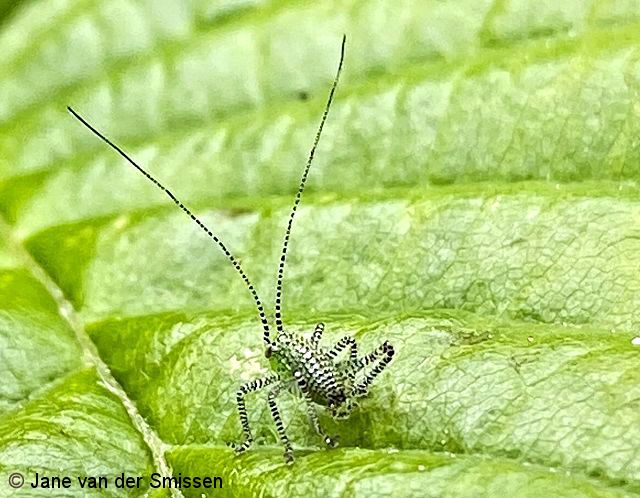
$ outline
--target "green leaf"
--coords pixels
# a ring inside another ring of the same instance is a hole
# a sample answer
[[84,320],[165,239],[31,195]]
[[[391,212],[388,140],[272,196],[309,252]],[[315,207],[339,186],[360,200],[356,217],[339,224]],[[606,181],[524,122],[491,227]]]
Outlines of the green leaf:
[[[460,456],[414,450],[396,451],[353,450],[349,449],[336,450],[329,459],[325,453],[308,454],[299,462],[295,474],[281,465],[281,452],[272,450],[257,450],[245,459],[247,463],[240,470],[228,453],[194,447],[176,449],[168,456],[176,467],[191,469],[193,473],[205,475],[210,467],[206,462],[213,456],[232,491],[221,490],[218,496],[237,496],[233,490],[254,482],[262,484],[248,489],[249,493],[265,493],[270,496],[386,496],[393,497],[416,496],[458,496],[462,497],[493,496],[507,493],[511,496],[535,497],[542,496],[605,497],[624,496],[620,491],[608,488],[592,480],[571,475],[558,475],[545,468],[520,464],[510,459],[465,455]],[[187,489],[185,497],[200,497],[199,493]]]
[[[67,475],[143,476],[141,487],[87,490],[87,496],[606,496],[640,496],[640,372],[638,366],[640,314],[640,167],[640,7],[624,0],[565,1],[331,1],[313,4],[293,1],[100,2],[47,0],[0,8],[0,340],[0,496],[13,496],[6,479],[13,472]],[[278,402],[298,458],[286,467],[264,393],[246,399],[256,447],[237,459],[224,443],[241,437],[234,395],[240,384],[268,373],[254,301],[223,254],[168,199],[64,111],[69,104],[127,150],[198,214],[236,255],[268,306],[271,302],[285,221],[335,72],[342,33],[348,37],[344,72],[294,227],[284,289],[286,329],[307,335],[318,321],[326,322],[325,345],[353,334],[363,355],[388,339],[398,353],[348,420],[337,422],[321,409],[321,423],[340,439],[340,449],[326,450],[306,419],[303,400],[285,393]],[[153,475],[222,478],[222,488],[155,488]],[[23,488],[24,496],[77,496],[82,491]]]
[[[27,487],[19,492],[25,496],[44,496],[54,490],[35,490],[28,484],[35,481],[36,475],[70,477],[71,487],[55,490],[56,496],[79,496],[78,477],[107,475],[114,476],[121,472],[137,475],[149,475],[153,467],[152,456],[143,437],[134,425],[121,400],[114,392],[111,376],[105,378],[86,357],[90,355],[68,322],[58,312],[58,304],[52,295],[52,289],[34,276],[28,265],[29,261],[12,250],[7,232],[3,230],[0,257],[3,268],[0,272],[0,398],[0,471],[3,479],[0,496],[13,496],[7,481],[11,473],[18,472],[25,476]],[[133,496],[121,490],[115,490],[108,496]],[[142,495],[142,490],[132,495]]]

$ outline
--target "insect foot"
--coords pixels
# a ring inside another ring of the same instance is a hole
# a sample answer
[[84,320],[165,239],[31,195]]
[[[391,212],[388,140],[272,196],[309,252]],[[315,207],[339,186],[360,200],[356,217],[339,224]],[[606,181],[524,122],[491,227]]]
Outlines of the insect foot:
[[325,444],[329,447],[334,448],[338,446],[339,446],[339,440],[338,436],[332,436],[334,437],[326,436],[324,440]]
[[241,278],[254,301],[258,317],[261,324],[265,355],[273,369],[271,375],[242,384],[236,394],[236,403],[243,434],[242,443],[227,443],[237,455],[243,453],[250,448],[254,440],[245,403],[245,396],[268,387],[267,399],[271,415],[284,451],[285,463],[293,463],[293,450],[284,426],[277,403],[277,398],[282,390],[291,392],[305,401],[308,417],[314,430],[328,447],[338,446],[338,439],[326,434],[319,421],[317,410],[318,405],[327,408],[334,418],[347,418],[356,405],[356,399],[367,394],[372,383],[391,361],[394,355],[393,348],[387,341],[367,355],[358,358],[358,345],[353,337],[345,336],[327,351],[320,346],[324,328],[324,323],[317,324],[310,339],[298,334],[292,334],[285,331],[282,316],[282,302],[284,275],[288,247],[294,221],[311,167],[338,83],[343,64],[346,37],[343,37],[338,67],[311,150],[309,154],[287,223],[277,274],[274,311],[275,338],[272,333],[262,300],[238,261],[221,239],[166,187],[135,161],[121,148],[96,129],[70,107],[69,112],[95,135],[113,149],[149,181],[170,198],[172,202],[194,222],[224,254]]

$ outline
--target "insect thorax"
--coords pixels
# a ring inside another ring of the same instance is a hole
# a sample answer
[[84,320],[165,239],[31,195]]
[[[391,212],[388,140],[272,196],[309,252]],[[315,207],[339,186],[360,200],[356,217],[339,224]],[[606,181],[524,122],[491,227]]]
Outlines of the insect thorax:
[[315,403],[335,409],[341,405],[349,398],[352,385],[352,377],[348,375],[346,365],[332,358],[316,343],[300,335],[281,331],[276,338],[270,359],[272,368],[278,372],[284,381],[290,380],[292,385],[307,393]]

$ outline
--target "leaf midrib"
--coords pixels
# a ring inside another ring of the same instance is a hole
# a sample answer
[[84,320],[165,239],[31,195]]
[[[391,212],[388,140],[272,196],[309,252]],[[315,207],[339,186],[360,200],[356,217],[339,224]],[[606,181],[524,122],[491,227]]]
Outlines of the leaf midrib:
[[[85,326],[71,304],[64,296],[62,291],[44,269],[33,259],[28,251],[15,238],[2,216],[0,216],[0,231],[7,235],[8,245],[12,247],[22,261],[26,270],[40,283],[44,286],[58,306],[59,314],[74,333],[83,355],[82,360],[85,368],[89,365],[95,369],[105,388],[112,394],[118,398],[127,414],[135,430],[139,432],[144,442],[150,451],[154,468],[163,475],[171,475],[171,471],[165,457],[166,445],[155,432],[138,411],[134,401],[130,399],[127,393],[112,375],[107,365],[99,355],[96,347],[89,337],[85,330]],[[57,385],[66,377],[82,370],[82,366],[58,378],[50,380],[32,396],[16,404],[19,408],[25,403],[41,396]],[[171,498],[183,498],[181,491],[177,489],[171,489]]]

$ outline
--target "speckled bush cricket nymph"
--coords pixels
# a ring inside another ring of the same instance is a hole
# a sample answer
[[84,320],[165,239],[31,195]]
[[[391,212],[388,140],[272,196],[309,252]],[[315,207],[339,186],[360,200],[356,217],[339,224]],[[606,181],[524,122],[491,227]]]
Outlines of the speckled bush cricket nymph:
[[[339,64],[312,148],[311,148],[287,224],[277,275],[275,298],[275,320],[276,336],[272,336],[264,307],[254,287],[236,259],[221,240],[208,228],[170,191],[134,161],[120,148],[109,140],[69,107],[69,111],[83,124],[102,140],[115,150],[157,187],[161,190],[217,244],[240,275],[254,300],[262,326],[265,355],[269,360],[273,371],[270,375],[244,384],[237,392],[237,406],[244,437],[242,443],[228,443],[239,454],[247,450],[254,442],[245,405],[245,395],[268,387],[268,403],[280,439],[285,449],[284,454],[287,464],[293,461],[292,447],[284,427],[276,401],[278,394],[284,390],[292,391],[305,400],[310,421],[316,431],[328,446],[333,447],[337,445],[336,439],[326,434],[319,422],[316,405],[327,407],[334,418],[347,418],[351,412],[356,399],[366,395],[372,382],[392,360],[394,349],[387,341],[368,354],[358,358],[357,343],[353,337],[345,336],[328,350],[319,346],[325,324],[318,323],[309,339],[284,330],[281,308],[283,279],[288,246],[295,216],[341,73],[346,39],[343,37]],[[347,359],[339,359],[339,354],[346,349],[350,350]]]

